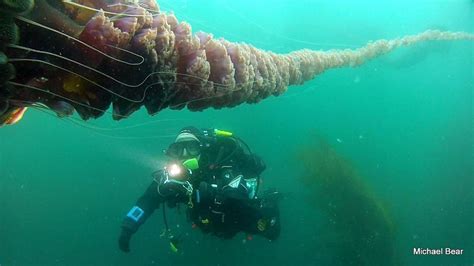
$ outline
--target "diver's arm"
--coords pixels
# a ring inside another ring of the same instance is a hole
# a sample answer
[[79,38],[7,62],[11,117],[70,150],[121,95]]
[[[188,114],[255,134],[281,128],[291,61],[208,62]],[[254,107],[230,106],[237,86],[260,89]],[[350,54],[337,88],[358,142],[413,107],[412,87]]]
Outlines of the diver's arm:
[[155,209],[159,208],[160,204],[164,201],[164,198],[159,194],[157,189],[158,183],[155,181],[153,181],[142,196],[137,200],[136,204],[132,207],[123,220],[122,224],[122,228],[130,231],[134,234],[138,229],[148,218],[154,211]]
[[153,213],[155,209],[159,208],[160,204],[164,202],[172,203],[185,202],[189,199],[188,193],[193,190],[189,182],[185,182],[185,183],[169,180],[168,172],[161,170],[154,173],[154,180],[143,195],[138,199],[136,205],[132,207],[123,220],[122,225],[122,232],[119,239],[119,246],[122,251],[129,252],[129,243],[132,236],[149,217]]
[[137,200],[136,205],[132,207],[123,220],[121,225],[122,231],[119,240],[119,246],[122,251],[126,252],[130,251],[129,247],[129,243],[132,236],[139,228],[150,216],[160,205],[165,199],[159,194],[157,188],[158,184],[155,180],[152,183],[141,197]]

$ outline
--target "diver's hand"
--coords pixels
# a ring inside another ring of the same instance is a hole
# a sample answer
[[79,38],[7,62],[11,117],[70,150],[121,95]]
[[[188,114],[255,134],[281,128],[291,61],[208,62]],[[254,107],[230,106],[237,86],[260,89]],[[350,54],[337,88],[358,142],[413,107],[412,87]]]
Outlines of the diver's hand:
[[126,253],[130,252],[130,242],[132,234],[132,232],[131,231],[123,228],[118,241],[119,247],[122,251]]

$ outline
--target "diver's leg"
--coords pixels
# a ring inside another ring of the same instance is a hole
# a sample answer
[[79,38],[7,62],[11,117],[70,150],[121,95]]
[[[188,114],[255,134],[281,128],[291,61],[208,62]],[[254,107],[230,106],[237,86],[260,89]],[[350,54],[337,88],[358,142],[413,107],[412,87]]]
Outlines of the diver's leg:
[[280,220],[280,215],[279,210],[277,205],[270,207],[264,207],[258,211],[261,213],[261,218],[257,220],[257,223],[256,223],[259,234],[271,240],[275,240],[279,237],[281,229]]
[[261,235],[266,238],[270,240],[275,240],[279,237],[281,228],[280,223],[280,214],[277,199],[258,199],[252,206],[248,206],[242,213],[239,224],[242,226],[242,231],[252,234]]

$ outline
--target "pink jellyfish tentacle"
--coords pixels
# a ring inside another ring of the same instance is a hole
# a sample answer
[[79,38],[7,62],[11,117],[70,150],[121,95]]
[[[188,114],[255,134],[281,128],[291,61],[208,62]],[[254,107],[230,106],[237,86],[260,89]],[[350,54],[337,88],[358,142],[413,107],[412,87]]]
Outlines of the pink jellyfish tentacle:
[[[194,35],[188,22],[179,22],[175,15],[159,12],[154,14],[152,25],[144,23],[137,27],[136,34],[132,39],[131,51],[139,53],[146,58],[146,68],[148,73],[156,73],[151,80],[156,82],[147,93],[143,103],[149,112],[153,114],[166,107],[174,109],[188,108],[196,112],[211,107],[216,108],[231,107],[244,103],[257,103],[272,95],[279,95],[285,92],[289,86],[302,84],[329,69],[350,66],[357,66],[371,59],[382,55],[402,46],[409,46],[422,41],[443,40],[472,40],[474,35],[466,33],[444,32],[431,30],[422,33],[393,40],[378,40],[356,50],[339,50],[321,51],[301,50],[286,54],[277,54],[259,49],[244,43],[234,43],[221,39],[215,39],[211,34],[199,32]],[[114,103],[114,111],[119,117],[130,115],[133,111],[138,109],[140,104],[134,103],[134,107],[125,108],[127,104],[122,98]],[[148,41],[138,40],[143,38],[143,31],[149,30],[153,33],[144,38]],[[130,93],[143,93],[143,90],[136,90]],[[137,42],[143,45],[136,46]]]

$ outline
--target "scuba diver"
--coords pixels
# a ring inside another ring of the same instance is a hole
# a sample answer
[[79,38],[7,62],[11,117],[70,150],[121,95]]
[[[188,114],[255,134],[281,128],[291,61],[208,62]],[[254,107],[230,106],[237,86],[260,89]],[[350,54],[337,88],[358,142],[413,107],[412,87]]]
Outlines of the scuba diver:
[[215,129],[209,130],[200,130],[194,127],[186,127],[181,130],[174,141],[164,152],[171,159],[168,165],[153,174],[154,178],[152,183],[127,214],[123,220],[119,240],[119,248],[125,252],[130,252],[130,241],[132,236],[154,211],[162,205],[164,222],[172,250],[176,252],[179,240],[170,233],[166,217],[165,206],[174,207],[178,204],[183,203],[187,205],[187,216],[193,227],[199,227],[203,233],[209,233],[221,238],[229,239],[240,232],[262,236],[270,240],[276,240],[280,233],[280,221],[278,203],[279,195],[278,191],[270,190],[259,194],[260,175],[266,167],[262,159],[257,155],[251,152],[247,144],[230,132]]

